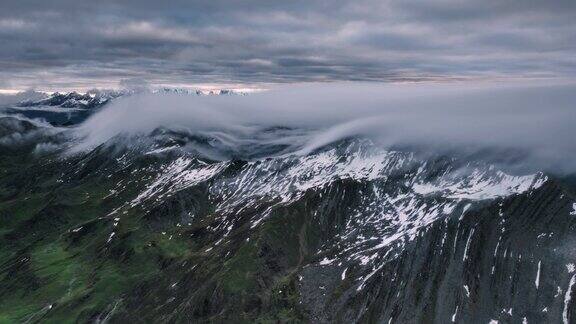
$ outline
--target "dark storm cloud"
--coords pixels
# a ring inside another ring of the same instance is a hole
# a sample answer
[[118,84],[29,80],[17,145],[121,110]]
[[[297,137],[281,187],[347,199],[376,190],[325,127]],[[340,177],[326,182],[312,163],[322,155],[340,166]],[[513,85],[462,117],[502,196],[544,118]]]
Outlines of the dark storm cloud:
[[147,0],[103,1],[55,0],[50,1],[8,0],[0,4],[0,79],[8,80],[13,87],[26,88],[36,86],[63,87],[117,86],[121,80],[146,80],[152,84],[219,83],[263,83],[338,80],[420,80],[480,77],[573,77],[576,71],[576,1],[552,0],[489,0],[485,1],[455,0],[426,1],[422,0],[392,1],[361,0],[353,1],[273,1],[255,0],[233,1],[151,1]]

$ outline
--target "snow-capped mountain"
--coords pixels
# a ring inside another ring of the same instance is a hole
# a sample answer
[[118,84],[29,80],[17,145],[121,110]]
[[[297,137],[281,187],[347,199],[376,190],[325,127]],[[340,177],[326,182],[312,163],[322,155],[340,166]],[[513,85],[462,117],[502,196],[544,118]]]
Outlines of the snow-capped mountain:
[[247,93],[243,91],[228,89],[203,90],[197,89],[170,88],[160,88],[158,89],[154,89],[150,90],[151,93],[160,94],[176,94],[195,95],[199,95],[203,96],[210,95],[246,95]]
[[[0,273],[9,280],[0,281],[0,293],[11,305],[0,312],[10,322],[59,322],[71,318],[79,322],[298,322],[335,323],[572,323],[576,317],[576,255],[570,245],[576,240],[576,177],[537,169],[518,169],[492,158],[503,154],[497,149],[484,149],[473,154],[455,150],[430,150],[418,145],[385,145],[365,133],[342,136],[341,129],[350,130],[350,123],[326,129],[280,125],[277,114],[257,120],[246,107],[254,107],[250,97],[218,99],[235,109],[229,114],[196,93],[167,90],[159,96],[148,94],[115,101],[123,93],[55,94],[46,99],[20,105],[0,118],[0,251],[3,257]],[[52,116],[48,123],[33,116],[37,111],[84,112],[89,120],[76,119],[65,128]],[[245,113],[250,124],[237,123]],[[507,158],[515,158],[513,151],[507,151]]]
[[237,95],[242,96],[248,94],[245,92],[225,89],[211,90],[196,90],[176,88],[158,88],[160,89],[140,90],[102,90],[96,89],[88,91],[84,93],[74,92],[55,92],[49,95],[39,95],[42,93],[36,92],[23,94],[16,97],[23,99],[0,108],[0,112],[6,112],[10,114],[16,113],[31,118],[41,118],[56,126],[68,126],[80,123],[85,120],[103,106],[120,97],[128,96],[145,93],[164,95],[162,94],[177,95],[210,96],[220,95],[224,96]]
[[22,102],[17,105],[20,107],[34,107],[38,106],[55,107],[67,108],[88,109],[100,106],[106,103],[110,100],[122,95],[122,92],[108,92],[96,92],[92,93],[88,92],[83,94],[76,92],[63,93],[55,92],[45,99],[33,101],[29,100]]
[[28,118],[38,119],[42,119],[56,126],[68,126],[82,122],[96,111],[114,99],[124,95],[124,92],[112,91],[92,91],[85,93],[79,93],[75,92],[63,93],[56,92],[44,98],[38,99],[29,99],[3,107],[0,111],[9,114],[18,114]]
[[87,109],[100,107],[114,99],[123,96],[141,93],[164,94],[176,94],[204,96],[209,95],[246,95],[246,92],[227,89],[206,90],[175,88],[157,88],[159,89],[141,90],[100,90],[98,89],[90,90],[84,93],[74,92],[55,92],[41,97],[39,92],[35,92],[34,96],[31,94],[19,96],[23,99],[13,105],[19,107],[37,107],[41,106],[48,107]]

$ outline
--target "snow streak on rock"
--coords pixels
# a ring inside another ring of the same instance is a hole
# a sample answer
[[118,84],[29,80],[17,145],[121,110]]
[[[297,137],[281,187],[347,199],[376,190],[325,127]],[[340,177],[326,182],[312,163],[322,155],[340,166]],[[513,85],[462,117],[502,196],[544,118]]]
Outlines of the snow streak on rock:
[[570,302],[572,298],[572,289],[574,285],[576,282],[576,275],[572,276],[565,294],[564,303],[563,316],[563,320],[564,324],[568,324],[569,322],[568,307],[569,309]]
[[[349,216],[344,229],[329,246],[323,247],[318,253],[328,252],[336,246],[339,254],[323,260],[320,264],[332,266],[343,261],[356,264],[364,268],[366,273],[358,283],[358,290],[389,261],[396,257],[405,244],[413,240],[434,222],[454,216],[460,219],[480,201],[524,193],[539,187],[548,179],[542,174],[516,176],[507,174],[489,165],[478,163],[461,167],[454,163],[441,163],[416,157],[413,153],[380,150],[367,141],[355,141],[322,150],[306,156],[295,155],[269,158],[246,162],[206,162],[194,157],[182,156],[165,166],[161,171],[131,203],[132,207],[161,200],[177,192],[210,180],[209,194],[222,223],[218,228],[231,228],[236,215],[245,210],[262,206],[266,207],[251,216],[251,228],[256,227],[277,208],[298,202],[305,194],[312,193],[322,200],[322,194],[327,195],[337,181],[350,181],[359,184],[358,191],[349,194],[359,198],[360,202],[350,207]],[[474,229],[467,234],[466,245],[462,258],[466,261],[469,246],[474,239]],[[324,212],[319,206],[313,214]],[[446,244],[444,236],[441,249]]]
[[199,184],[212,178],[225,169],[228,163],[224,162],[212,164],[207,164],[193,158],[180,157],[165,167],[157,178],[142,192],[131,202],[132,207],[137,205],[148,199],[153,198],[159,200],[183,189]]
[[455,177],[451,175],[441,178],[437,183],[421,183],[414,186],[415,191],[422,194],[439,194],[448,198],[477,200],[492,199],[521,193],[533,189],[539,188],[547,179],[543,174],[521,176],[512,176],[491,167],[483,170],[479,169],[473,170],[470,174],[463,177]]

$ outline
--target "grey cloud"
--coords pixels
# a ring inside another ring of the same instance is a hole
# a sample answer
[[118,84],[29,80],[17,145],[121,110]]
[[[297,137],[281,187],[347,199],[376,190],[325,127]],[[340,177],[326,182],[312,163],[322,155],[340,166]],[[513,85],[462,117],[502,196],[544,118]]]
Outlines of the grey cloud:
[[221,83],[260,83],[351,80],[376,80],[380,81],[436,79],[471,77],[508,77],[539,76],[566,78],[574,78],[576,58],[576,2],[560,0],[457,1],[453,0],[425,1],[421,0],[393,1],[360,0],[356,1],[266,1],[262,0],[224,1],[172,1],[168,3],[148,0],[138,1],[9,0],[2,2],[0,16],[0,78],[9,80],[13,87],[24,88],[35,86],[50,87],[96,85],[118,86],[121,80],[133,78],[146,79],[152,84]]

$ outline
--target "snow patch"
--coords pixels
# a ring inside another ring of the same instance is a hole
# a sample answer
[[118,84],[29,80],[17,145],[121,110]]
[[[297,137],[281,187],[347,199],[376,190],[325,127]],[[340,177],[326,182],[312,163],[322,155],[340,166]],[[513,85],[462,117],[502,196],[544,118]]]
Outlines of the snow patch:
[[436,183],[422,183],[413,185],[414,191],[423,195],[438,194],[447,198],[457,199],[480,200],[493,199],[521,193],[538,188],[548,179],[541,173],[523,176],[517,176],[509,175],[501,171],[485,170],[478,169],[473,171],[468,175],[463,178],[459,177],[447,176],[441,179]]
[[576,282],[576,275],[573,275],[570,280],[568,287],[566,291],[564,300],[563,319],[563,323],[565,324],[569,324],[568,308],[571,300],[572,298],[571,294],[573,286]]
[[325,265],[329,265],[333,263],[336,259],[328,259],[326,256],[324,259],[319,262],[319,264],[324,266]]

